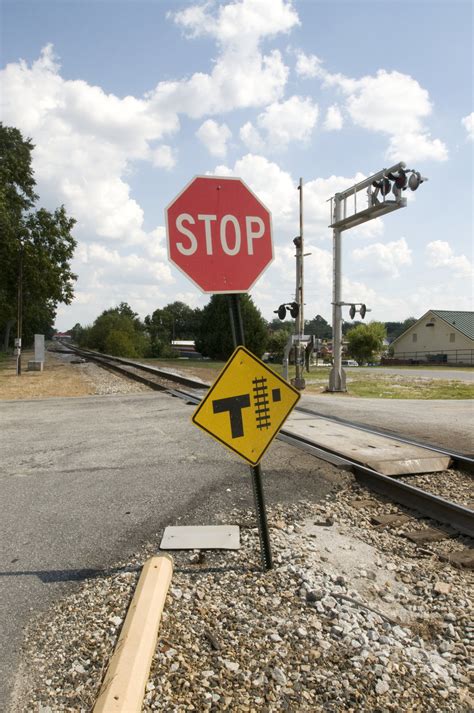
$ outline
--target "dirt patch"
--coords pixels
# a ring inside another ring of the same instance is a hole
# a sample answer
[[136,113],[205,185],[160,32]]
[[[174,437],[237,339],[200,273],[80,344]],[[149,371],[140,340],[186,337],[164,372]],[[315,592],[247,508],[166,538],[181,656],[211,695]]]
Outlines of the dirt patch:
[[22,355],[22,371],[21,376],[16,376],[16,359],[12,357],[2,364],[0,368],[0,400],[16,400],[58,397],[80,397],[95,394],[96,390],[93,384],[86,379],[77,366],[61,361],[54,353],[46,352],[43,372],[27,370],[28,361],[34,359],[34,351],[24,351]]

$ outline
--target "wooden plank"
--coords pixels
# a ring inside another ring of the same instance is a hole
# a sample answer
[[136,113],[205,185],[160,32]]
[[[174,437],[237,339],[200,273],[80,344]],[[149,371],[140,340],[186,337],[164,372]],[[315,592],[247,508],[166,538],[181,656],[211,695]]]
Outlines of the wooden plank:
[[131,603],[97,700],[92,713],[140,713],[153,655],[155,651],[159,625],[172,574],[173,562],[170,556],[151,557],[145,564]]
[[385,475],[391,476],[443,471],[450,467],[450,457],[421,447],[405,444],[385,436],[374,434],[318,417],[299,412],[293,412],[285,423],[284,430],[312,440],[318,446],[331,450]]

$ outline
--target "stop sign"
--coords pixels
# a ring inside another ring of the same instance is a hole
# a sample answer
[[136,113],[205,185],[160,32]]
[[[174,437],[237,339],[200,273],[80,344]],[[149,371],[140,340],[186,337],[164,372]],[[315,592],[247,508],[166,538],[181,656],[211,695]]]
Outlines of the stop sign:
[[169,259],[205,293],[235,293],[248,291],[273,258],[271,214],[242,180],[237,178],[206,176],[199,176],[194,178],[166,208],[167,241]]

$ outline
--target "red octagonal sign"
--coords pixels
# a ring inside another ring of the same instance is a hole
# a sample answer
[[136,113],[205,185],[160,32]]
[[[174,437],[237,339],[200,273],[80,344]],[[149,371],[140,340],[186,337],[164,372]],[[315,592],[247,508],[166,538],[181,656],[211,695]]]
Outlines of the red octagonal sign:
[[247,292],[273,259],[271,215],[268,210],[241,179],[227,177],[199,176],[194,178],[166,208],[167,237],[169,259],[205,293],[230,293]]

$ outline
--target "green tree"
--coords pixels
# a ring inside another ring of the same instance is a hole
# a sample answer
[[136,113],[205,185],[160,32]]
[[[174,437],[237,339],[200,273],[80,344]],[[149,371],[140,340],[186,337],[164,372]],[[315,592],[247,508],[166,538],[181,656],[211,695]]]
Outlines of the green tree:
[[332,339],[332,327],[322,316],[318,314],[313,319],[306,322],[305,327],[305,333],[310,335],[314,335],[317,339]]
[[25,344],[31,342],[35,332],[51,334],[58,303],[71,303],[73,296],[73,284],[76,278],[69,267],[76,243],[71,234],[75,220],[68,217],[63,206],[52,212],[43,209],[33,210],[38,197],[34,191],[35,184],[30,158],[34,147],[29,139],[25,140],[17,129],[0,125],[0,330],[4,332],[4,340],[8,345],[10,328],[16,323],[18,288],[22,272],[23,340]]
[[148,352],[149,340],[145,332],[145,328],[138,316],[127,303],[122,302],[119,306],[104,311],[94,322],[92,326],[84,329],[80,335],[80,344],[99,351],[117,356],[138,357],[143,356]]
[[386,336],[386,329],[383,323],[374,321],[367,324],[360,324],[354,327],[347,333],[348,349],[349,354],[360,363],[371,362],[378,356],[383,349],[383,343]]
[[288,340],[289,336],[293,331],[293,325],[288,325],[290,329],[282,329],[269,333],[266,350],[271,354],[273,359],[279,361],[283,360],[284,350]]
[[84,331],[84,329],[81,325],[80,323],[76,323],[73,328],[69,330],[71,337],[72,341],[76,343],[77,344],[81,344]]
[[171,342],[175,340],[195,340],[196,336],[199,332],[199,328],[202,310],[198,308],[194,309],[180,301],[176,301],[167,305],[163,308],[156,309],[152,314],[145,317],[145,325],[150,338],[150,347],[152,356],[158,357],[171,355],[170,348]]
[[[210,301],[203,309],[199,333],[196,343],[196,349],[205,356],[220,360],[227,360],[234,350],[229,311],[229,301],[227,295],[213,295]],[[265,351],[268,338],[268,331],[266,322],[254,304],[250,296],[244,294],[240,296],[242,318],[246,344],[247,348],[257,356],[261,357]]]
[[269,324],[269,329],[271,333],[282,331],[286,333],[294,332],[295,328],[295,323],[293,319],[289,318],[289,314],[288,311],[285,320],[281,320],[278,318],[274,318]]

